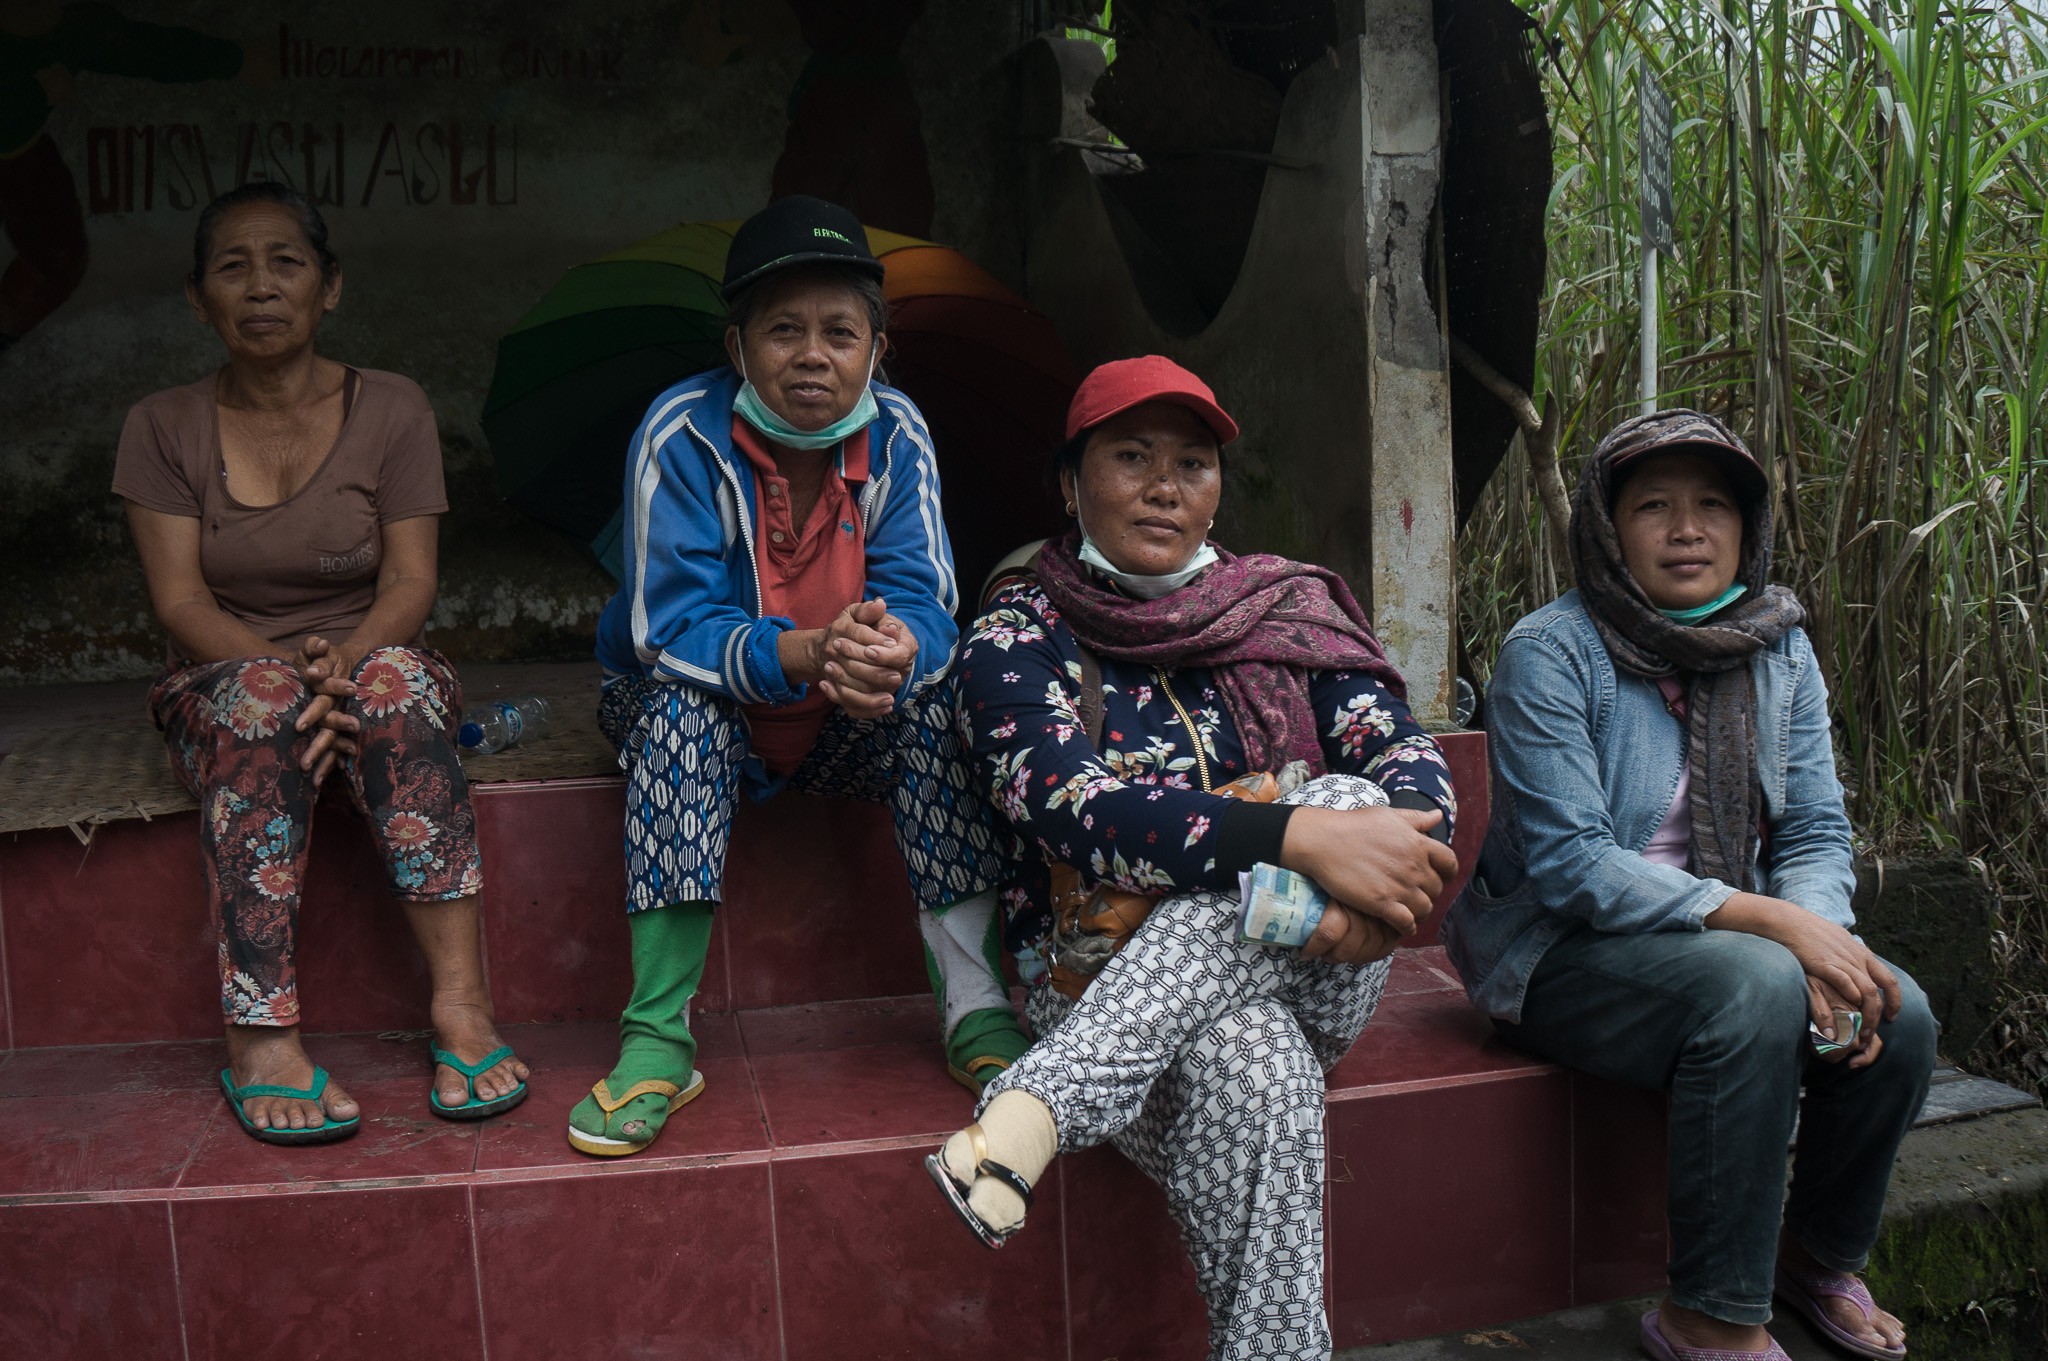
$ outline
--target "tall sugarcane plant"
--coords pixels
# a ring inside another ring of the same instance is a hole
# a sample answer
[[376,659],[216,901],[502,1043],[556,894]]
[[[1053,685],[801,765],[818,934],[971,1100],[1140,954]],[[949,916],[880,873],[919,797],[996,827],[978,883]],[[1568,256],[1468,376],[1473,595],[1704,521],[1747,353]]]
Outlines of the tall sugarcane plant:
[[[1673,99],[1676,258],[1663,264],[1660,399],[1727,414],[1771,470],[1779,515],[1778,576],[1801,595],[1832,692],[1842,770],[1857,827],[1879,855],[1943,846],[1980,857],[2002,893],[2003,1019],[1991,1045],[2005,1072],[2048,1085],[2048,685],[2043,676],[2048,628],[2048,244],[2048,20],[2036,4],[1923,0],[1803,4],[1774,0],[1523,0],[1539,29],[1556,137],[1548,289],[1537,387],[1562,415],[1558,447],[1567,478],[1602,431],[1635,408],[1639,346],[1636,81],[1649,70]],[[1506,461],[1464,531],[1462,595],[1466,650],[1482,671],[1512,620],[1570,585],[1524,457]]]

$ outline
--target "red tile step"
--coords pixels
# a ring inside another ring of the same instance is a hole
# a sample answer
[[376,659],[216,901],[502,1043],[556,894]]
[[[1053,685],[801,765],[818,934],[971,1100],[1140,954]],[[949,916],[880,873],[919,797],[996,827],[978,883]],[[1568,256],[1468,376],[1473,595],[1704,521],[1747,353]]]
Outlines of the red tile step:
[[[343,1144],[284,1150],[248,1139],[216,1093],[220,1041],[25,1049],[0,1057],[0,1356],[324,1356],[343,1338],[347,1355],[543,1358],[582,1354],[789,1358],[1003,1356],[1100,1361],[1199,1356],[1206,1319],[1159,1192],[1108,1148],[1063,1158],[1049,1175],[1027,1230],[998,1255],[976,1247],[925,1179],[920,1159],[971,1110],[939,1062],[930,998],[916,995],[742,1011],[700,1019],[705,1094],[679,1115],[651,1156],[605,1163],[574,1154],[562,1139],[567,1110],[616,1053],[610,1023],[567,1021],[512,1026],[507,1033],[533,1068],[531,1098],[509,1116],[469,1126],[428,1114],[425,1040],[364,1034],[312,1036],[308,1047],[365,1105],[364,1129]],[[1467,1005],[1439,949],[1403,952],[1378,1017],[1330,1080],[1329,1294],[1340,1347],[1473,1327],[1654,1288],[1663,1262],[1661,1116],[1654,1101],[1540,1064],[1504,1046]]]
[[[86,846],[65,829],[0,835],[0,1048],[201,1039],[219,1035],[213,928],[201,885],[195,812],[102,825]],[[712,1012],[911,993],[925,987],[921,952],[905,876],[880,806],[788,794],[763,805],[743,804],[735,823],[725,904],[716,927],[699,1006]],[[486,873],[482,910],[486,960],[499,1017],[513,1023],[616,1019],[630,988],[626,933],[621,925],[623,781],[604,778],[476,785],[474,798]],[[425,1026],[428,983],[361,822],[335,789],[317,810],[301,927],[300,990],[307,1029],[330,1033]],[[1463,864],[1476,855],[1488,813],[1484,735],[1460,732],[1442,737],[1462,799],[1456,846]],[[1435,919],[1412,945],[1435,943]]]

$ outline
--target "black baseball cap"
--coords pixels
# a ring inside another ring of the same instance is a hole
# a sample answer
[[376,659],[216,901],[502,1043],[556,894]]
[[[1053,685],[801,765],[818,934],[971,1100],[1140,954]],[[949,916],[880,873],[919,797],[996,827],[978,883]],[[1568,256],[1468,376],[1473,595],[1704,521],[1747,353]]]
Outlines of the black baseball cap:
[[884,278],[884,266],[869,248],[865,229],[852,212],[833,203],[808,195],[794,195],[777,200],[747,219],[734,234],[726,260],[720,295],[728,301],[742,288],[779,269],[805,264],[824,263],[850,266],[872,275],[878,282]]

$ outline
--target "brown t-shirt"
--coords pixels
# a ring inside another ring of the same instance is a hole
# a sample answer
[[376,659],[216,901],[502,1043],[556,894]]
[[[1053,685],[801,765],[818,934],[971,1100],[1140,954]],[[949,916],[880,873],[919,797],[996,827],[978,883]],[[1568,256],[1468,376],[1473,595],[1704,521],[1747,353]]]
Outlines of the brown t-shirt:
[[229,495],[220,447],[215,374],[193,384],[157,392],[133,406],[119,440],[113,489],[118,496],[152,510],[201,520],[200,562],[203,578],[222,609],[283,650],[296,650],[310,633],[338,642],[351,632],[372,606],[381,559],[381,526],[400,520],[447,511],[440,446],[432,408],[418,385],[394,373],[363,369],[334,446],[318,469],[291,498],[269,507],[247,507]]

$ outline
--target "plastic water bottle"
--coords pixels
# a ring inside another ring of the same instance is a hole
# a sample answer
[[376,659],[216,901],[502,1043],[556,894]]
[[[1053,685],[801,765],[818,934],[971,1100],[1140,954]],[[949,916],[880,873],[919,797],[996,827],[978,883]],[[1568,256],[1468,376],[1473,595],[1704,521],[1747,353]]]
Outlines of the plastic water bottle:
[[549,727],[550,707],[547,699],[537,696],[526,696],[503,701],[491,702],[478,706],[465,719],[458,732],[458,740],[464,751],[486,754],[499,752],[524,740],[531,741],[544,735]]

